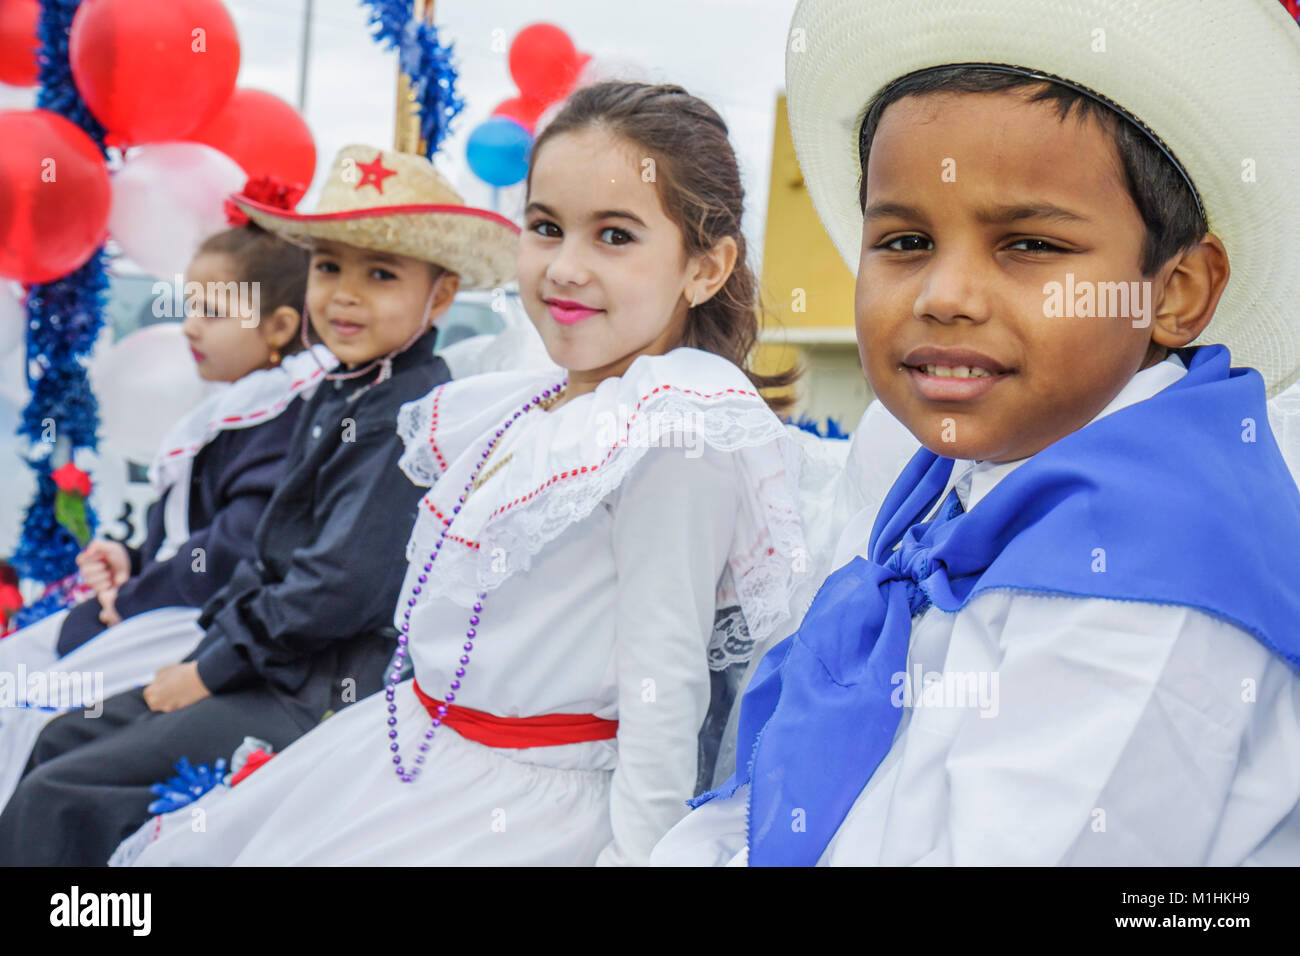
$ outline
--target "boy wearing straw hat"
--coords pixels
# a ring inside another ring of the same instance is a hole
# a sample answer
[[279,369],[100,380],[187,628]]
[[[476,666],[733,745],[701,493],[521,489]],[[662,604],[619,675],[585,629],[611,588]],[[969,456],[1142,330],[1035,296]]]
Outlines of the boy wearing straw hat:
[[654,854],[658,863],[1227,865],[1300,863],[1300,679],[1300,497],[1269,430],[1265,402],[1300,373],[1295,324],[1300,274],[1289,261],[1300,237],[1300,200],[1292,182],[1300,105],[1300,33],[1274,0],[1220,3],[1023,0],[802,0],[794,16],[786,68],[791,128],[809,193],[840,252],[857,274],[856,321],[863,367],[882,402],[923,443],[885,499],[868,541],[841,541],[848,562],[825,582],[798,632],[762,659],[740,708],[737,773],[664,838]]
[[233,200],[257,225],[312,248],[305,312],[317,334],[340,362],[301,415],[287,454],[290,470],[270,500],[254,536],[255,560],[240,562],[229,583],[204,607],[195,636],[197,646],[185,662],[162,669],[149,686],[107,699],[100,719],[87,721],[77,711],[50,722],[38,741],[22,782],[0,817],[0,864],[103,864],[122,837],[148,819],[151,785],[170,776],[173,762],[184,756],[197,765],[229,757],[249,734],[282,749],[335,710],[381,689],[385,667],[396,645],[390,619],[406,566],[404,548],[423,492],[396,467],[403,448],[395,429],[398,409],[451,378],[445,363],[434,354],[434,322],[450,305],[458,289],[489,289],[512,280],[518,227],[494,213],[468,207],[425,158],[361,146],[348,146],[337,156],[315,214],[300,215],[238,195]]

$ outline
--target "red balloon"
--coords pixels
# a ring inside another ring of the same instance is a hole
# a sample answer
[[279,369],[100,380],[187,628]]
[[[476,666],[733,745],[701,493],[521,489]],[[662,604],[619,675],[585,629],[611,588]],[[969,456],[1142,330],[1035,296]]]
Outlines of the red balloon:
[[579,57],[572,41],[565,31],[551,24],[539,23],[524,28],[516,35],[509,52],[509,68],[517,86],[523,95],[548,105],[566,96],[573,86],[579,70]]
[[54,112],[38,110],[0,112],[0,205],[0,275],[29,284],[57,279],[83,265],[105,240],[110,203],[110,182],[104,159],[92,139],[76,125]]
[[532,133],[535,125],[542,112],[546,109],[548,104],[531,98],[527,96],[520,96],[504,100],[494,108],[491,115],[496,116],[502,116],[513,120]]
[[283,182],[300,184],[305,188],[311,184],[316,168],[316,151],[312,135],[305,121],[293,106],[270,93],[249,89],[237,89],[216,116],[187,136],[185,140],[207,144],[223,152],[239,163],[250,178],[271,175]]
[[39,0],[5,0],[0,5],[0,82],[21,87],[36,85],[38,77],[38,66],[36,52],[40,44],[37,34]]
[[97,119],[123,141],[133,144],[181,139],[216,114],[233,93],[240,60],[239,42],[233,22],[220,0],[89,0],[79,6],[73,18],[69,40],[70,65],[77,88]]

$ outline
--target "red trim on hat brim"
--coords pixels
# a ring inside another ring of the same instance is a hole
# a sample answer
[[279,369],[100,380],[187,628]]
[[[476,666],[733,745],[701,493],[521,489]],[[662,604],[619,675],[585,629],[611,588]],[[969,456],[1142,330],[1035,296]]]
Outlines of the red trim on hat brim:
[[318,214],[299,214],[249,199],[242,194],[232,194],[230,198],[239,205],[245,206],[286,223],[317,223],[378,218],[396,215],[429,214],[461,215],[481,218],[509,228],[517,234],[521,233],[520,227],[497,213],[472,207],[447,204],[415,204],[372,207],[364,209]]

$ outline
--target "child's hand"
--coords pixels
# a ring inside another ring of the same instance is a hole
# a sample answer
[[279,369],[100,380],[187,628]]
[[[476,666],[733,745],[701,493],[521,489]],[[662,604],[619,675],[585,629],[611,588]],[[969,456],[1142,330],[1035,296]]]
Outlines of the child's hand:
[[130,559],[126,548],[119,543],[102,539],[91,542],[76,558],[78,569],[84,581],[98,596],[109,589],[117,589],[130,578]]
[[152,711],[166,713],[186,707],[211,695],[199,676],[197,661],[166,666],[158,671],[152,683],[146,687],[143,693],[145,701]]
[[115,601],[118,592],[118,588],[111,588],[97,594],[97,598],[101,606],[101,610],[98,615],[101,622],[108,627],[116,626],[122,620],[115,607]]

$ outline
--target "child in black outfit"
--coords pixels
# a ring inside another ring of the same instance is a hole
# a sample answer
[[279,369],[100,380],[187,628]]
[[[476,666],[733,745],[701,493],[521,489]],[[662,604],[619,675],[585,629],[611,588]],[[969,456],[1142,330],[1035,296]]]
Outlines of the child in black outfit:
[[260,226],[313,246],[306,301],[313,328],[348,371],[327,377],[300,418],[289,453],[290,469],[272,499],[254,537],[255,560],[240,562],[228,584],[207,604],[199,621],[207,634],[187,661],[161,669],[150,686],[107,699],[100,720],[86,721],[74,712],[49,724],[36,744],[26,775],[0,818],[0,865],[103,864],[122,838],[148,819],[149,785],[168,776],[172,762],[184,755],[197,764],[229,756],[246,735],[256,735],[280,750],[337,709],[377,691],[395,644],[389,620],[406,567],[404,547],[424,490],[410,483],[396,465],[403,448],[395,429],[398,409],[451,378],[444,362],[433,354],[433,321],[449,307],[458,288],[492,288],[512,278],[517,227],[493,213],[467,207],[429,162],[417,157],[352,145],[339,152],[315,215],[295,215],[239,197],[236,201]]
[[[309,254],[303,249],[255,225],[231,205],[231,227],[204,240],[186,271],[184,332],[201,379],[225,384],[171,424],[149,468],[149,481],[158,499],[148,508],[146,537],[138,548],[107,539],[93,540],[77,557],[78,570],[92,594],[68,610],[51,615],[0,640],[0,674],[11,675],[22,694],[0,692],[0,809],[16,787],[49,711],[96,707],[96,701],[136,686],[191,651],[203,635],[195,623],[201,608],[230,578],[239,560],[253,557],[253,533],[286,469],[286,454],[299,415],[324,374],[321,363],[336,361],[320,344],[312,348],[319,356],[300,351],[301,306],[305,295]],[[268,178],[245,187],[292,207],[292,196]],[[232,292],[255,289],[250,306],[248,296]]]

